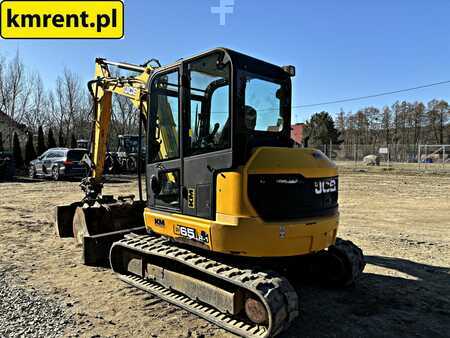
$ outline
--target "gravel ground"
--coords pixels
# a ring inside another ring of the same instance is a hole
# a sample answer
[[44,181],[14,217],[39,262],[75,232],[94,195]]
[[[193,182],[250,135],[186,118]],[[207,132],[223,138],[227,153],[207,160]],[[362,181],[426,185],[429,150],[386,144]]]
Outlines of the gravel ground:
[[0,268],[0,337],[59,337],[69,325],[73,324],[71,317],[66,310],[66,305],[59,300],[46,296],[39,292],[33,289],[28,289],[20,285],[24,282],[15,277],[11,269]]

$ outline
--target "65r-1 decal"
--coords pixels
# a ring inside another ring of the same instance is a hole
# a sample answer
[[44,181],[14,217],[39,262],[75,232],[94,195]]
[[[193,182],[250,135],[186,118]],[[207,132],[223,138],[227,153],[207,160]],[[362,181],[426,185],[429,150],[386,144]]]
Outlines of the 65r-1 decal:
[[202,230],[200,234],[197,233],[196,229],[179,225],[178,224],[175,228],[175,233],[183,237],[193,240],[198,241],[202,243],[207,244],[209,243],[209,238],[208,234],[204,231],[203,232]]

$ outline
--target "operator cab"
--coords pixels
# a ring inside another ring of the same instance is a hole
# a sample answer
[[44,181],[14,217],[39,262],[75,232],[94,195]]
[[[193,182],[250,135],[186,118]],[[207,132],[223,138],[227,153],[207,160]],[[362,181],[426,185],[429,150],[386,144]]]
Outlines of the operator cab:
[[264,146],[277,147],[292,147],[293,143],[290,138],[291,120],[291,72],[279,67],[227,49],[217,49],[180,61],[173,65],[160,68],[153,74],[149,82],[149,117],[147,126],[149,147],[147,171],[148,195],[149,207],[210,219],[214,219],[214,188],[216,176],[222,172],[245,165],[255,148]]

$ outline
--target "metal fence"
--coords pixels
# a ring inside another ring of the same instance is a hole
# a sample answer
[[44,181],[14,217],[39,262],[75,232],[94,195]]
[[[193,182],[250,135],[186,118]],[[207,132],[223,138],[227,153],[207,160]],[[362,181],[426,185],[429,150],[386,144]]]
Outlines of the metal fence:
[[[381,160],[394,162],[413,163],[417,163],[419,145],[401,144],[394,144],[386,146],[367,144],[353,144],[349,145],[345,144],[337,145],[325,144],[327,145],[312,146],[323,151],[326,155],[334,160],[341,161],[363,161],[364,157],[371,155],[375,155],[379,156]],[[385,153],[380,153],[380,149],[385,149]]]
[[313,147],[319,149],[334,161],[349,164],[354,163],[355,166],[373,165],[386,166],[393,165],[399,167],[401,166],[407,168],[425,170],[442,170],[440,169],[450,170],[450,145],[431,145],[409,144],[392,144],[383,146],[372,144],[345,144],[337,145],[328,144],[324,145],[310,145]]

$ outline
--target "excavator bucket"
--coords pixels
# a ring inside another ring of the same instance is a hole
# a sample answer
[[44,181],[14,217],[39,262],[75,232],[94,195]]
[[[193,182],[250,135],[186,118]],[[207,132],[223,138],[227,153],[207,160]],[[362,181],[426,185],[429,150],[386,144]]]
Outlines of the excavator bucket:
[[82,206],[82,202],[77,202],[67,205],[60,205],[55,208],[55,219],[54,223],[55,227],[55,231],[58,237],[63,238],[67,238],[74,237],[73,230],[73,219],[75,214],[76,208]]
[[126,235],[132,233],[141,234],[145,233],[143,214],[145,205],[145,202],[137,201],[113,200],[107,203],[101,203],[97,202],[92,205],[84,204],[80,202],[76,202],[68,205],[57,206],[55,213],[55,230],[58,236],[62,238],[68,238],[73,237],[77,245],[83,246],[83,264],[90,266],[108,266],[110,249],[113,243],[122,239]]

